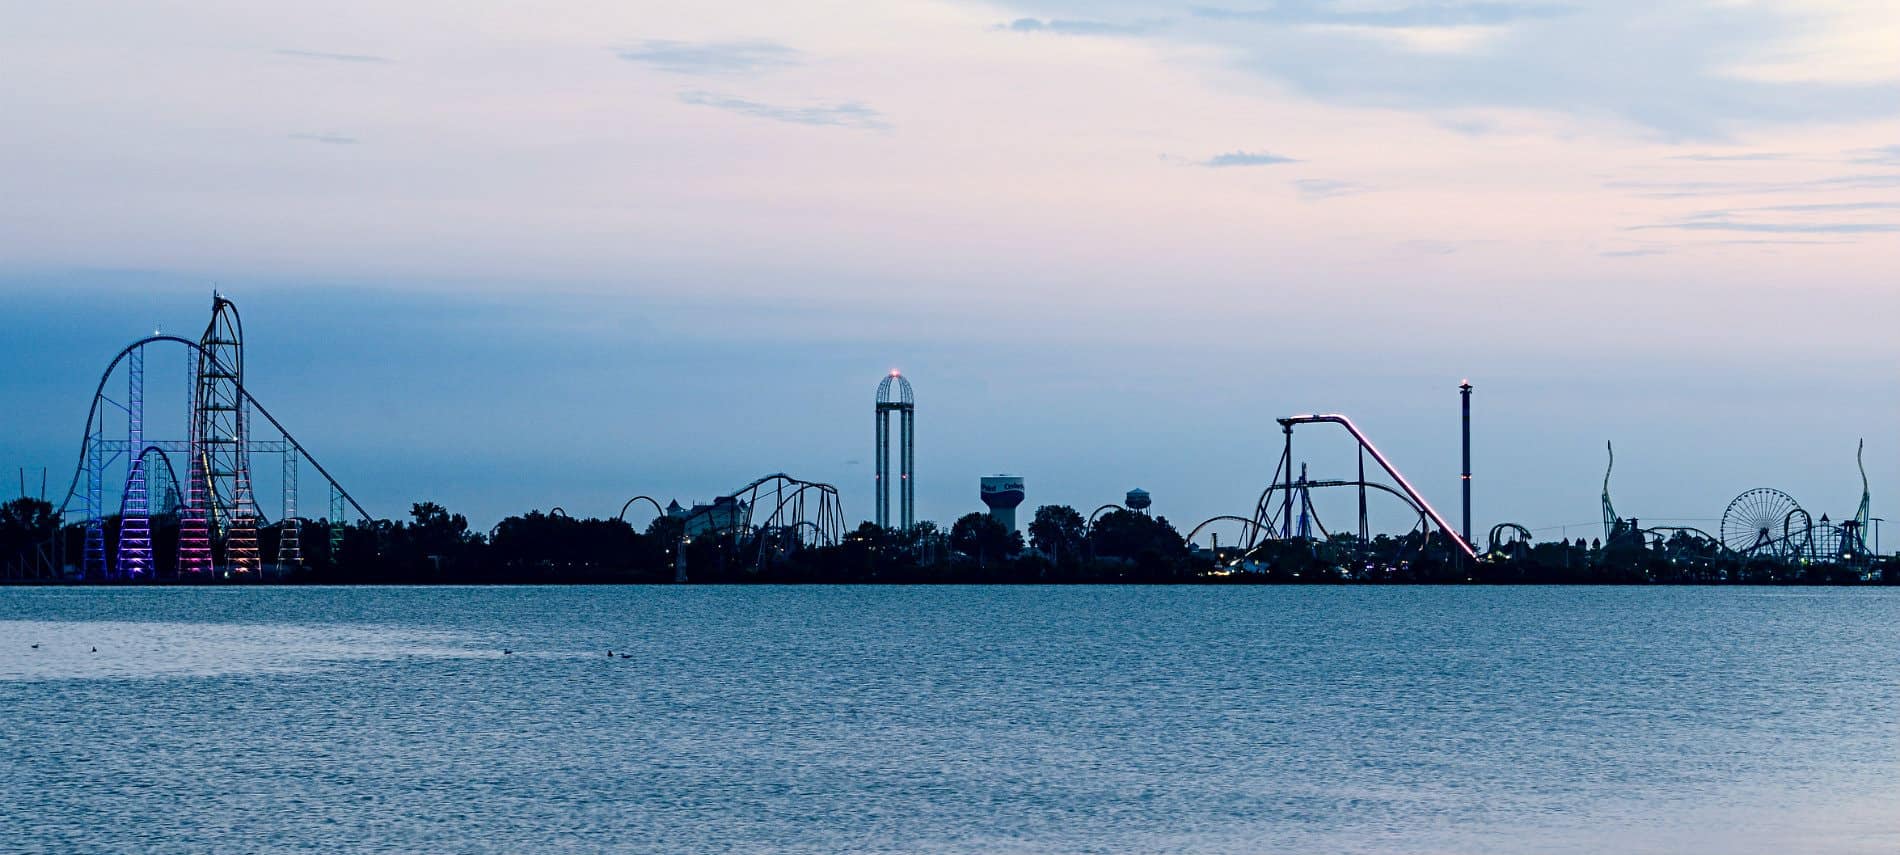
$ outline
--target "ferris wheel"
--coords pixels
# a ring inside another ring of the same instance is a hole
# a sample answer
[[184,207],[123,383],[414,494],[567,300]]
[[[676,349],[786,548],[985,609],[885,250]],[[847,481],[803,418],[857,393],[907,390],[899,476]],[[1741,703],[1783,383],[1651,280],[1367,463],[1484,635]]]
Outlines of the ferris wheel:
[[1735,498],[1724,512],[1720,527],[1720,538],[1726,548],[1745,557],[1796,558],[1812,550],[1813,524],[1810,515],[1787,493],[1771,488],[1757,488],[1745,492]]

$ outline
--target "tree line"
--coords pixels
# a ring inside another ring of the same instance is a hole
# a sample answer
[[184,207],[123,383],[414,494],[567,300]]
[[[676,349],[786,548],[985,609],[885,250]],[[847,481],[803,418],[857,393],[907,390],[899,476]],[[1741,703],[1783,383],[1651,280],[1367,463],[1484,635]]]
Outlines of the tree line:
[[[1563,541],[1521,545],[1471,562],[1437,533],[1269,541],[1250,550],[1193,548],[1166,518],[1128,510],[1109,510],[1090,522],[1071,506],[1039,506],[1024,532],[1012,531],[985,513],[969,513],[944,530],[928,521],[901,532],[864,522],[833,544],[809,544],[809,532],[702,531],[689,535],[681,518],[660,516],[641,528],[617,518],[577,518],[538,510],[506,518],[487,532],[472,530],[466,518],[434,502],[413,504],[408,519],[341,524],[311,519],[300,524],[301,561],[276,567],[280,528],[259,527],[259,548],[269,581],[315,584],[548,583],[888,583],[1651,584],[1900,584],[1900,567],[1888,557],[1832,565],[1740,560],[1705,543],[1614,539],[1610,545]],[[86,534],[83,524],[60,525],[50,503],[23,497],[0,506],[0,581],[93,582],[78,575]],[[177,519],[152,519],[154,564],[165,581],[175,574]],[[117,542],[118,519],[107,518],[103,535],[109,545]]]

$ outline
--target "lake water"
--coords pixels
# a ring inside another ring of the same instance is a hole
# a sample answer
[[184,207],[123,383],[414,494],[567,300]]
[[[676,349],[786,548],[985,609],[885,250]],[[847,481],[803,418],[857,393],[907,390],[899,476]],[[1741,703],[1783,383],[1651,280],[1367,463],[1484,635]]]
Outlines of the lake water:
[[1829,589],[870,587],[430,588],[0,589],[0,849],[61,852],[338,850],[719,852],[1164,853],[1832,853],[1900,851],[1900,592]]

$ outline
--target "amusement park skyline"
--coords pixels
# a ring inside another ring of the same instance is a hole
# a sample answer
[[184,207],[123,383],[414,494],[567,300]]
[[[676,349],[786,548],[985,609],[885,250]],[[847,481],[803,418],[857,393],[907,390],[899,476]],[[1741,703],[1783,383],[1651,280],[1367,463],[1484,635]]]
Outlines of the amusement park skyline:
[[[1350,413],[1442,511],[1458,505],[1457,383],[1476,384],[1476,520],[1593,537],[1607,441],[1617,442],[1616,506],[1645,520],[1710,521],[1742,490],[1773,486],[1838,519],[1860,499],[1855,443],[1865,436],[1876,511],[1900,472],[1891,326],[1900,293],[1900,10],[1871,2],[1194,4],[1161,0],[896,1],[796,9],[760,3],[563,4],[563,14],[455,4],[277,4],[269,15],[218,2],[162,11],[76,3],[0,12],[11,132],[0,187],[15,204],[0,237],[0,356],[16,367],[0,385],[0,465],[70,478],[92,386],[114,352],[156,326],[195,338],[214,286],[244,305],[252,388],[373,512],[396,518],[414,501],[438,500],[481,524],[533,507],[609,516],[632,494],[703,501],[773,471],[837,484],[850,519],[873,519],[873,390],[892,367],[916,383],[916,517],[945,523],[976,508],[980,475],[1022,474],[1029,505],[1097,506],[1141,486],[1177,525],[1247,508],[1275,468],[1277,418],[1311,410]],[[1314,442],[1314,475],[1343,475],[1350,448]]]
[[[753,352],[687,336],[623,337],[620,324],[655,308],[590,298],[540,298],[545,317],[524,324],[525,301],[470,300],[449,311],[388,291],[316,292],[263,285],[245,298],[249,387],[373,514],[398,517],[415,501],[441,501],[481,525],[532,508],[608,517],[632,494],[701,502],[771,471],[837,484],[850,520],[873,519],[873,392],[884,375],[859,372],[888,341],[846,342],[791,351],[761,376]],[[1164,358],[1129,364],[1109,348],[1081,348],[1055,371],[1023,371],[1011,365],[1025,352],[1002,350],[983,359],[941,340],[912,348],[906,376],[917,384],[917,518],[945,523],[977,508],[977,477],[1005,470],[1027,478],[1030,506],[1060,503],[1088,509],[1139,485],[1157,495],[1156,511],[1184,525],[1250,505],[1272,474],[1280,438],[1274,418],[1314,409],[1348,411],[1447,518],[1457,512],[1458,433],[1456,387],[1416,372],[1388,375],[1364,389],[1296,379],[1285,384],[1287,400],[1234,400],[1223,413],[1208,413],[1192,368]],[[1516,365],[1476,379],[1476,521],[1480,530],[1507,520],[1532,527],[1540,538],[1595,536],[1606,438],[1618,442],[1613,490],[1620,513],[1660,524],[1710,524],[1733,494],[1761,485],[1786,489],[1817,514],[1850,515],[1860,494],[1852,429],[1761,414],[1760,426],[1840,447],[1745,453],[1755,434],[1738,428],[1712,433],[1695,453],[1696,405],[1739,420],[1743,409],[1720,410],[1718,397],[1684,393],[1671,421],[1646,422],[1642,413],[1590,414],[1581,405],[1594,401],[1631,403],[1628,389],[1550,366]],[[39,370],[4,388],[4,409],[50,416],[10,424],[0,448],[7,469],[46,466],[55,502],[64,494],[91,389],[112,353],[154,329],[195,338],[207,304],[190,286],[136,275],[96,278],[115,307],[90,311],[91,294],[7,292],[8,309],[32,318],[67,314],[65,326],[43,325],[22,339],[47,354]],[[1321,436],[1300,441],[1316,478],[1350,476],[1351,444]],[[181,438],[182,406],[149,391],[148,437]],[[1891,483],[1894,455],[1874,433],[1867,454],[1878,516],[1882,483]],[[147,389],[184,388],[184,369],[149,355]],[[1798,398],[1823,407],[1843,388],[1818,381]],[[721,389],[742,395],[751,409],[735,414],[723,408]],[[1129,393],[1165,402],[1150,411],[1127,410]],[[705,385],[676,383],[680,365],[690,365]],[[647,400],[677,408],[659,417],[638,413]],[[665,438],[637,439],[642,417]],[[1341,363],[1340,376],[1369,376],[1367,367]],[[1118,368],[1107,378],[1087,372],[1092,361]],[[307,513],[322,516],[321,492],[305,500]],[[517,406],[482,409],[482,398],[512,400]],[[481,419],[480,427],[457,431],[460,419]],[[1375,509],[1375,524],[1402,522]],[[421,338],[408,316],[433,332]]]

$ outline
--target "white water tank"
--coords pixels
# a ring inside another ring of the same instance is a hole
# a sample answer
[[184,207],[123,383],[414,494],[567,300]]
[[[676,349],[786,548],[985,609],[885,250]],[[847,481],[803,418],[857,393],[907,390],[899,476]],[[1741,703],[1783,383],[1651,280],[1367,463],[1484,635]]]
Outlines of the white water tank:
[[982,476],[980,486],[980,498],[989,507],[991,516],[1012,531],[1016,530],[1016,509],[1025,499],[1024,482],[1020,476],[1007,475]]

